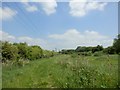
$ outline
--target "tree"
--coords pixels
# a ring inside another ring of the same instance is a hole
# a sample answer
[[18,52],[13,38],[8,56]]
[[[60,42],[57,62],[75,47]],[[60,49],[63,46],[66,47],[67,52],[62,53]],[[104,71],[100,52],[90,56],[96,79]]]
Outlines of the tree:
[[103,50],[104,53],[109,54],[115,54],[115,52],[116,52],[114,47],[112,46],[110,46],[106,48]]
[[119,54],[120,52],[120,33],[117,38],[114,39],[113,47],[114,47],[117,54]]
[[27,43],[17,43],[13,44],[16,45],[18,49],[19,58],[20,57],[21,57],[25,59],[28,58],[28,47]]
[[42,58],[43,54],[43,52],[40,46],[30,46],[28,52],[28,59],[32,60]]
[[18,50],[16,46],[10,43],[6,42],[2,42],[2,61],[5,62],[7,60],[17,60],[18,56]]
[[85,52],[86,51],[86,47],[84,47],[78,46],[75,51],[78,52]]
[[54,56],[54,55],[58,53],[51,51],[47,50],[43,50],[43,57],[47,58],[50,57]]
[[92,48],[92,53],[93,53],[97,51],[102,51],[103,50],[103,46],[97,45],[97,46]]

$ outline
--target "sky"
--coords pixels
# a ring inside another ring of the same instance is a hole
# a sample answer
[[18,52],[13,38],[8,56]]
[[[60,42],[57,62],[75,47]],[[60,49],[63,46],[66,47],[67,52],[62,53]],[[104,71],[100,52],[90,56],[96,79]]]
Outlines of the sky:
[[[0,38],[2,41],[17,42],[27,42],[29,46],[30,45],[38,45],[42,47],[43,49],[54,50],[56,47],[58,50],[65,49],[72,49],[77,47],[78,46],[91,46],[102,45],[105,47],[112,45],[113,41],[113,39],[117,36],[118,32],[118,3],[116,2],[88,2],[88,0],[84,0],[84,2],[74,2],[74,0],[70,0],[69,2],[57,2],[54,0],[50,0],[53,2],[4,2],[2,3],[2,7],[0,7],[0,12],[2,16],[0,16],[0,20],[2,21],[2,27],[0,31],[0,37],[2,34],[2,38]],[[25,0],[23,1],[27,1],[29,0]]]

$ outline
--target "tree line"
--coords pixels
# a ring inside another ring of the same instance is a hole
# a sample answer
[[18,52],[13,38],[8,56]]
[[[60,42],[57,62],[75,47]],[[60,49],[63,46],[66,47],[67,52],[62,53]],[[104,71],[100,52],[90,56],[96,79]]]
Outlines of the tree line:
[[19,59],[30,60],[36,60],[37,59],[51,57],[55,55],[57,53],[53,51],[43,50],[40,46],[34,45],[35,46],[30,46],[26,43],[12,43],[14,44],[4,41],[6,42],[0,41],[0,43],[2,47],[0,51],[1,51],[2,57],[1,58],[2,62],[5,62],[9,60],[10,61],[18,61]]
[[[5,62],[9,60],[10,61],[17,61],[22,58],[22,59],[27,60],[34,60],[42,58],[46,58],[51,57],[57,54],[57,52],[54,51],[44,50],[39,46],[36,45],[30,46],[26,43],[10,43],[5,41],[4,43],[4,41],[0,41],[0,43],[2,47],[0,50],[1,54],[2,54],[0,58],[3,61],[1,62]],[[58,53],[67,54],[70,54],[75,53],[85,55],[98,54],[98,52],[100,52],[108,54],[120,54],[120,33],[117,38],[114,39],[113,45],[106,48],[102,48],[104,47],[102,45],[98,45],[94,47],[92,47],[78,46],[76,49],[62,50]]]
[[79,53],[77,54],[88,55],[95,54],[99,52],[101,52],[107,54],[120,54],[120,33],[117,38],[115,38],[112,46],[108,46],[107,48],[103,48],[103,46],[101,45],[93,46],[95,47],[89,46],[90,47],[83,46],[79,46],[75,49],[70,49],[66,50],[64,49],[59,52],[59,53],[66,54]]

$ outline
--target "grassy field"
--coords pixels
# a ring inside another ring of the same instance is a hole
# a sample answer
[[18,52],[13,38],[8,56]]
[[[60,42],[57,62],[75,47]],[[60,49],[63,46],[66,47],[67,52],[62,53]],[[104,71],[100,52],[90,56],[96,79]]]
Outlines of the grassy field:
[[117,55],[113,55],[107,56],[108,55],[98,56],[80,56],[73,54],[71,55],[60,55],[49,58],[41,59],[28,62],[30,63],[22,67],[13,65],[12,66],[8,65],[3,65],[2,82],[3,89],[4,88],[97,88],[105,88],[109,87],[110,88],[114,88],[118,87],[118,57]]

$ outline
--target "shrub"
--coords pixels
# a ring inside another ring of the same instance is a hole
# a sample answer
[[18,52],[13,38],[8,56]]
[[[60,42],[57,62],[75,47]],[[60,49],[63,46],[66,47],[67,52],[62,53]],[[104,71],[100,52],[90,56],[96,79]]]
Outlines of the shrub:
[[88,52],[79,52],[78,55],[90,56],[92,55],[92,52],[90,51]]
[[30,46],[28,52],[28,54],[27,55],[29,60],[33,60],[37,59],[42,58],[43,54],[43,53],[42,49],[38,46]]
[[71,57],[74,58],[78,56],[75,52],[74,54],[71,54]]
[[14,44],[17,46],[18,50],[19,58],[21,58],[21,57],[26,59],[27,57],[28,59],[28,47],[27,43],[16,43],[18,44]]
[[21,67],[21,66],[25,66],[24,65],[29,63],[29,60],[26,60],[22,58],[17,61],[17,65]]
[[52,56],[57,55],[57,52],[45,50],[43,50],[43,57],[45,58],[54,57]]
[[115,54],[115,48],[112,46],[110,46],[106,48],[103,50],[104,53],[109,54]]
[[92,55],[96,56],[100,56],[104,53],[101,51],[97,51],[99,52],[96,52]]
[[19,59],[17,63],[19,67],[20,66],[24,66],[24,59]]
[[4,42],[2,45],[2,62],[6,62],[6,60],[17,60],[18,54],[18,48],[14,45],[7,42]]

